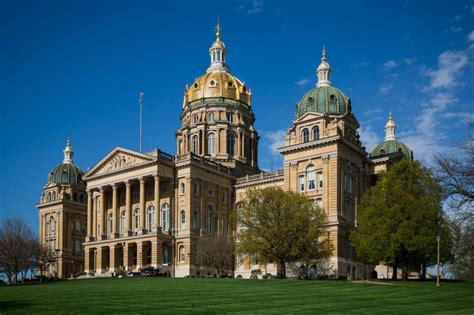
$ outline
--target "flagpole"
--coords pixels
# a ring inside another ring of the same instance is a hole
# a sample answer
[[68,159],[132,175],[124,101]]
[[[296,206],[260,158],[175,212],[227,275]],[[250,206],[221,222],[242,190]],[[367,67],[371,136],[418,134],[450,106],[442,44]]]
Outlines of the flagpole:
[[139,146],[139,151],[142,152],[142,103],[144,94],[145,93],[141,91],[139,94],[140,113],[140,123]]

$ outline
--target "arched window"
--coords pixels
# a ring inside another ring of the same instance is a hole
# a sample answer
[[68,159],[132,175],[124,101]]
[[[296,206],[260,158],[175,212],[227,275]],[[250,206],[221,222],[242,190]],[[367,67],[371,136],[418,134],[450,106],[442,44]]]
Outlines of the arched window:
[[154,206],[149,206],[147,210],[147,227],[148,231],[151,231],[153,227],[154,223],[154,218],[155,210]]
[[315,126],[312,131],[313,135],[313,140],[319,140],[320,135],[319,134],[319,127],[317,126]]
[[113,232],[113,215],[111,212],[108,216],[108,230],[109,234],[112,234]]
[[185,250],[184,245],[180,245],[179,248],[179,262],[184,262],[185,260]]
[[200,186],[199,188],[199,183],[194,183],[193,188],[194,186],[194,194],[195,196],[199,196],[200,192],[199,190]]
[[229,132],[227,135],[227,154],[231,155],[233,156],[235,152],[235,136],[233,133]]
[[161,209],[162,211],[162,220],[163,230],[167,232],[170,228],[170,207],[168,203],[164,203],[166,204],[163,204]]
[[215,133],[209,133],[207,136],[207,153],[210,155],[215,155],[216,151],[215,149],[216,145],[216,138]]
[[134,229],[137,230],[138,230],[139,226],[139,221],[140,211],[137,207],[134,211],[133,216],[133,220],[132,224]]
[[121,213],[120,220],[120,225],[119,230],[120,228],[120,234],[125,234],[125,223],[126,211],[122,211]]
[[314,166],[312,165],[311,165],[307,167],[308,189],[310,190],[314,190],[316,187],[315,180],[316,182],[316,170]]
[[181,210],[180,213],[180,229],[184,229],[186,224],[186,217],[185,210]]
[[208,122],[214,122],[214,112],[213,114],[212,112],[208,114]]
[[149,265],[151,264],[152,258],[151,260],[152,256],[152,248],[150,245],[147,249],[146,254],[146,264]]
[[80,219],[79,218],[75,220],[74,227],[74,234],[76,235],[80,235],[82,231],[82,223]]
[[84,194],[80,194],[79,197],[79,201],[80,203],[84,203]]
[[211,204],[210,203],[207,207],[206,222],[206,228],[207,232],[209,235],[213,235],[214,233],[214,206]]
[[199,154],[199,140],[198,135],[193,135],[192,138],[192,152],[196,154]]
[[186,189],[185,183],[181,183],[180,186],[180,191],[179,189],[180,194],[185,194],[185,187]]
[[193,214],[193,228],[195,229],[199,228],[199,216],[197,211],[194,211]]
[[302,141],[306,143],[307,142],[309,142],[309,131],[306,127],[304,130],[303,128],[302,135]]
[[165,265],[169,264],[169,252],[168,247],[166,243],[163,243],[162,248],[162,256],[163,264]]
[[52,200],[52,193],[50,192],[48,192],[46,200],[48,202]]
[[52,200],[56,200],[56,191],[53,191],[52,194]]
[[50,229],[51,235],[55,235],[56,225],[56,221],[52,215],[50,218]]
[[193,118],[193,123],[198,123],[199,121],[199,116],[198,115],[194,115]]

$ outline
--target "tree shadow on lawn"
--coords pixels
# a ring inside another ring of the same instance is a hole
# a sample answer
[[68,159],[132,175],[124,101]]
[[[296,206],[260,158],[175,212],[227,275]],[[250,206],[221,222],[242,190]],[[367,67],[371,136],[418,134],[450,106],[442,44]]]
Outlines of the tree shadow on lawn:
[[16,300],[14,301],[0,301],[0,314],[4,313],[2,312],[12,311],[16,311],[22,309],[27,309],[28,307],[28,303],[25,301],[20,300]]

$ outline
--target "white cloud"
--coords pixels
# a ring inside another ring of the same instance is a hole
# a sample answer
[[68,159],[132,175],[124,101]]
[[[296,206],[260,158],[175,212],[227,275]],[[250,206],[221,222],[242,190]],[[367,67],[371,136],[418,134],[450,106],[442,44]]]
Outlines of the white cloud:
[[398,65],[397,64],[394,60],[390,60],[384,63],[384,68],[385,70],[389,70],[394,68]]
[[393,83],[385,83],[387,84],[382,84],[379,88],[379,93],[383,95],[387,94],[391,91],[394,86]]
[[245,1],[243,2],[238,6],[239,10],[245,10],[247,14],[251,15],[254,14],[261,12],[263,8],[263,0],[253,0],[249,1]]
[[467,123],[470,122],[474,122],[474,113],[472,112],[447,112],[443,115],[447,118],[456,118],[462,120],[462,121]]
[[414,64],[417,60],[416,58],[404,58],[403,61],[405,64],[410,65]]
[[304,87],[308,86],[308,84],[312,81],[309,79],[304,78],[294,82],[295,85],[301,88]]
[[279,155],[278,148],[284,147],[285,143],[285,139],[287,134],[287,130],[285,129],[280,129],[282,130],[278,130],[270,132],[265,132],[264,135],[264,139],[265,137],[267,143],[267,147],[269,148],[271,154],[275,154]]
[[458,14],[459,15],[456,15],[453,19],[453,21],[461,21],[462,20],[462,16]]
[[457,26],[453,26],[450,28],[450,32],[454,33],[458,33],[462,31],[463,29],[461,27]]
[[466,37],[467,41],[470,42],[474,42],[474,31],[471,31]]
[[429,86],[424,90],[430,90],[438,88],[447,88],[452,87],[458,84],[456,80],[459,75],[464,67],[468,64],[468,56],[466,51],[446,51],[438,56],[438,68],[435,70],[427,70],[425,74],[431,77]]
[[381,113],[382,110],[379,108],[376,108],[368,110],[362,114],[365,116],[370,116],[368,115],[372,116],[372,115]]
[[367,151],[370,152],[375,146],[381,142],[381,138],[371,129],[371,127],[366,124],[360,124],[363,125],[359,128],[359,132],[361,143],[365,146]]

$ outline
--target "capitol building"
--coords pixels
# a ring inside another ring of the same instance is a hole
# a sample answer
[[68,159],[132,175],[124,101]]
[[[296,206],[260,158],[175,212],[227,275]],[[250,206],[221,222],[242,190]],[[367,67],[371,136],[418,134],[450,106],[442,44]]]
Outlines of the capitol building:
[[[40,243],[57,254],[57,261],[50,272],[62,278],[69,278],[84,274],[92,276],[105,276],[121,270],[138,271],[151,267],[174,277],[215,275],[214,267],[201,265],[196,256],[199,240],[205,237],[230,238],[235,235],[231,214],[248,189],[277,186],[285,190],[297,191],[312,199],[327,215],[323,237],[329,238],[334,249],[330,258],[331,274],[336,277],[362,278],[368,269],[359,262],[349,240],[349,233],[357,224],[357,211],[360,200],[366,190],[377,181],[377,174],[401,159],[413,160],[413,151],[395,137],[396,125],[390,112],[385,128],[386,138],[369,153],[362,145],[358,130],[360,126],[356,117],[357,105],[331,82],[331,69],[324,48],[317,72],[317,81],[298,101],[291,126],[287,131],[285,145],[278,149],[284,160],[281,169],[269,172],[260,171],[258,164],[259,133],[254,127],[255,117],[252,108],[252,92],[246,84],[231,73],[226,62],[227,50],[221,38],[221,30],[218,24],[215,40],[209,49],[210,61],[207,71],[186,87],[182,104],[181,123],[176,132],[176,153],[172,154],[157,149],[144,153],[120,147],[115,148],[85,172],[74,162],[71,142],[67,142],[62,163],[52,169],[45,184],[38,205]],[[276,265],[270,262],[257,262],[249,254],[236,257],[234,275],[248,278],[254,268],[263,270],[276,275]]]

